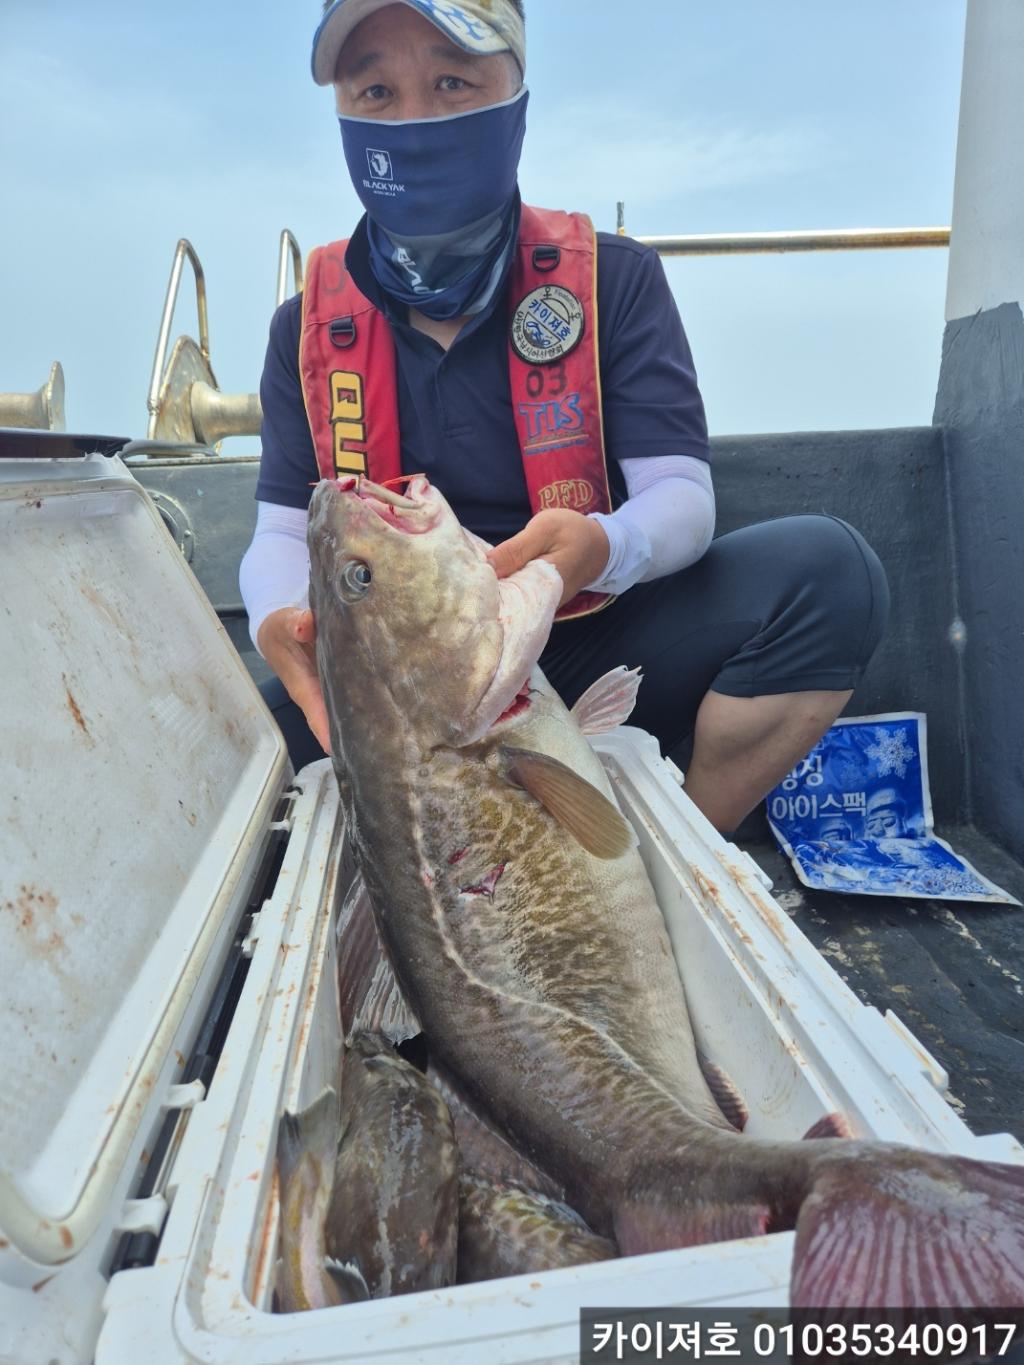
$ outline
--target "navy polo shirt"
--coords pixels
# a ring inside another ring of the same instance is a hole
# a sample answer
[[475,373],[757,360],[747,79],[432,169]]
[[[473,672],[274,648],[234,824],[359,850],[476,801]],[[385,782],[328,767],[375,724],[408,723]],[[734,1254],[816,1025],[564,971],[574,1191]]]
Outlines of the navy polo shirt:
[[[423,473],[441,490],[464,526],[494,544],[522,530],[531,513],[509,383],[509,303],[506,290],[499,293],[492,307],[470,321],[447,352],[434,340],[408,324],[406,310],[383,294],[370,271],[365,225],[361,222],[351,241],[345,261],[357,286],[388,318],[396,344],[402,472]],[[628,458],[679,455],[709,459],[705,414],[688,343],[657,252],[626,237],[599,232],[597,279],[599,349],[605,442],[613,499],[618,504],[626,495],[619,462]],[[256,493],[258,500],[306,509],[319,473],[303,400],[298,361],[302,298],[295,296],[280,306],[273,316],[261,386],[263,414],[261,464]]]

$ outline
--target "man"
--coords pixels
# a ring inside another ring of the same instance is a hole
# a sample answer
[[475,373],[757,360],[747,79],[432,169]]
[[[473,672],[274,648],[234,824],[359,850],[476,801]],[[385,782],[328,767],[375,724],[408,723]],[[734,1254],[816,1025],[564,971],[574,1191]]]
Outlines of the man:
[[842,815],[831,815],[819,821],[815,833],[815,841],[820,841],[828,843],[847,842],[853,840],[853,831],[847,819]]
[[899,793],[893,786],[887,786],[875,790],[867,799],[865,811],[865,824],[867,835],[874,840],[916,838],[916,832],[908,828],[906,820],[906,805]]
[[557,620],[540,664],[569,704],[597,677],[618,664],[641,665],[645,675],[633,721],[656,735],[666,751],[690,751],[685,790],[719,830],[731,830],[812,746],[843,708],[885,628],[889,594],[879,561],[857,532],[833,517],[793,517],[743,529],[712,543],[714,512],[705,419],[689,348],[657,255],[627,238],[594,233],[582,217],[522,207],[515,178],[525,125],[525,33],[522,0],[332,0],[313,39],[315,81],[333,85],[348,169],[367,213],[351,239],[312,257],[303,298],[287,301],[273,319],[261,391],[264,419],[258,527],[240,574],[254,640],[283,685],[269,697],[297,766],[319,756],[329,741],[313,653],[315,623],[301,604],[307,578],[305,512],[316,478],[363,471],[373,479],[426,471],[467,527],[491,542],[494,571],[504,577],[538,556],[555,564],[565,583],[561,620]]

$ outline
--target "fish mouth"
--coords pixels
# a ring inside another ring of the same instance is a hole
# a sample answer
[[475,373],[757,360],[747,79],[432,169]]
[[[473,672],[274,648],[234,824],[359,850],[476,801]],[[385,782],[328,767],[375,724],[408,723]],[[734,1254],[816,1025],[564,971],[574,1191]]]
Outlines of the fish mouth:
[[[387,527],[402,534],[419,535],[432,530],[443,517],[444,505],[439,495],[424,475],[418,474],[378,484],[363,476],[345,476],[329,483],[340,495],[354,498],[374,512]],[[398,492],[387,484],[405,482],[405,493]]]
[[527,712],[532,706],[533,689],[528,676],[509,705],[496,719],[489,728],[488,733],[492,733],[507,722],[516,719]]

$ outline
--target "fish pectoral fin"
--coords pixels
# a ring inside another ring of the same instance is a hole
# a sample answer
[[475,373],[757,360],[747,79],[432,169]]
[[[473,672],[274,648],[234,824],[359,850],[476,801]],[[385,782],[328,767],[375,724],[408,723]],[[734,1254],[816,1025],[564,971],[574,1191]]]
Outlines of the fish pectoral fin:
[[623,665],[608,672],[594,682],[577,700],[571,711],[571,715],[586,735],[593,735],[603,733],[626,723],[634,708],[642,675],[639,668],[629,670]]
[[285,1185],[303,1157],[310,1154],[321,1162],[333,1162],[340,1130],[340,1103],[337,1091],[327,1086],[313,1103],[300,1113],[284,1112],[279,1123],[277,1141],[277,1156],[281,1186]]
[[353,1261],[343,1262],[330,1257],[324,1257],[324,1270],[333,1282],[341,1296],[340,1300],[341,1304],[369,1301],[371,1295],[365,1279],[358,1265]]
[[633,831],[616,807],[595,787],[558,759],[527,749],[502,746],[506,778],[514,785],[521,787],[541,803],[552,817],[576,838],[583,848],[598,858],[613,859],[621,856],[636,844]]

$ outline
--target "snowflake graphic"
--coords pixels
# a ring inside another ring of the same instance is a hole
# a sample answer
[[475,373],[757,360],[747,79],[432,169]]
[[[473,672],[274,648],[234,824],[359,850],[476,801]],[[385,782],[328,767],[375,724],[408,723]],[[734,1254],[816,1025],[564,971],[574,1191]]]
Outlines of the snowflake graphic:
[[901,778],[906,777],[907,763],[915,757],[914,750],[907,745],[907,732],[905,727],[891,732],[879,727],[874,727],[875,743],[866,749],[866,755],[877,765],[878,775],[883,776],[894,774]]

